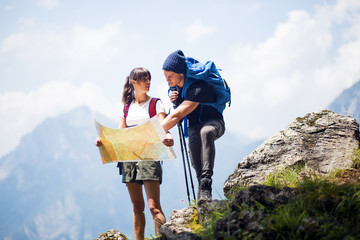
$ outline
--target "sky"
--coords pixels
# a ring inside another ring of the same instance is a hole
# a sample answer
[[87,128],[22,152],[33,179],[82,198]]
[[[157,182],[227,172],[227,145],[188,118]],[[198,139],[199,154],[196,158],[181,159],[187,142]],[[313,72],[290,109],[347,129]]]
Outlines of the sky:
[[232,96],[231,106],[223,111],[227,130],[239,136],[251,139],[263,139],[282,129],[297,117],[326,108],[341,92],[360,80],[360,0],[291,0],[255,0],[191,1],[147,0],[131,1],[109,0],[99,1],[79,0],[75,1],[65,0],[1,0],[0,8],[0,156],[10,152],[15,149],[21,137],[30,132],[48,117],[54,117],[83,105],[116,121],[121,110],[121,97],[124,81],[134,67],[144,67],[150,70],[152,77],[151,96],[161,97],[167,107],[171,106],[167,97],[167,85],[162,70],[162,64],[168,55],[178,49],[183,50],[184,54],[201,62],[214,61],[231,88]]

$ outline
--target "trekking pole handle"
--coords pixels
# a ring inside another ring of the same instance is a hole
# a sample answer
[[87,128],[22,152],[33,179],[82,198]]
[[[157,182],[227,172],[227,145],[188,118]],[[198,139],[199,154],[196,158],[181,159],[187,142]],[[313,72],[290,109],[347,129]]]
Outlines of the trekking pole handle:
[[[175,100],[171,102],[174,104],[173,105],[173,108],[176,109],[178,105],[178,96],[177,96]],[[176,87],[171,87],[171,92],[177,92],[178,95],[178,93],[178,91]],[[170,101],[171,101],[171,97],[169,95]]]
[[[169,94],[170,102],[171,100],[173,104],[173,109],[176,109],[177,108],[179,104],[178,97],[179,92],[177,88],[175,87],[170,87],[171,91],[171,92],[175,92],[173,91],[177,92],[177,95],[175,100],[173,101],[172,101],[170,96]],[[180,125],[181,125],[181,124],[183,120],[182,118],[177,124]]]

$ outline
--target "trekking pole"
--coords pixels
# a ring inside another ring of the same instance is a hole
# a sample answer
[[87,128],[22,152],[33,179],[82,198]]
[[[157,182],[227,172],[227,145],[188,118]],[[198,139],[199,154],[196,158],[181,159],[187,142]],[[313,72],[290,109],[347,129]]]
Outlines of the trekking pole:
[[188,168],[190,179],[192,189],[193,197],[193,198],[196,202],[196,198],[194,188],[193,180],[191,170],[189,158],[187,149],[186,144],[186,140],[185,140],[183,128],[181,124],[180,123],[180,127],[182,136],[180,139],[180,142],[182,139],[183,143],[184,146],[185,150],[185,151],[187,162]]
[[188,200],[190,205],[190,196],[188,182],[187,174],[186,170],[186,166],[185,166],[186,164],[184,154],[184,150],[182,138],[183,137],[181,129],[182,129],[181,124],[181,122],[177,123],[178,127],[180,142],[181,150],[182,154],[183,164],[185,179],[187,194]]
[[[184,133],[182,126],[182,118],[177,124],[179,133],[180,143],[182,155],[184,172],[186,187],[188,200],[190,206],[190,194],[188,181],[185,158],[184,155],[184,150],[186,155],[188,165],[188,169],[190,177],[193,195],[194,197],[195,202],[196,200],[195,195],[193,182],[192,177],[189,160]],[[178,101],[176,100],[177,101],[173,102],[173,108],[176,109],[178,105]],[[177,89],[172,87],[171,89],[176,91]],[[185,147],[185,151],[184,149]]]

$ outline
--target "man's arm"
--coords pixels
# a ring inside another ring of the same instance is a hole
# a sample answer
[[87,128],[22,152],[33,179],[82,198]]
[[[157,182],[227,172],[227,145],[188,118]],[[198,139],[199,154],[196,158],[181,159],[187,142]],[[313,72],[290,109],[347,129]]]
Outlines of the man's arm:
[[162,121],[162,125],[165,131],[169,130],[170,129],[175,126],[178,122],[193,111],[194,111],[197,106],[198,106],[199,102],[194,102],[186,100],[185,100],[169,115]]

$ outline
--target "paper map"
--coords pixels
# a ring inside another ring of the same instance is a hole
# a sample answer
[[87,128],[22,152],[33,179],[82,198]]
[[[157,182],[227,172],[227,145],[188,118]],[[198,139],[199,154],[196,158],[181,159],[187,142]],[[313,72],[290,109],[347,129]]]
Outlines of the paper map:
[[102,144],[99,148],[103,164],[122,161],[127,162],[150,160],[167,160],[176,158],[174,151],[171,147],[166,147],[161,141],[166,138],[166,134],[161,125],[157,116],[155,116],[146,123],[135,127],[120,129],[116,129],[105,127],[100,124],[95,120],[96,129],[101,140]]

